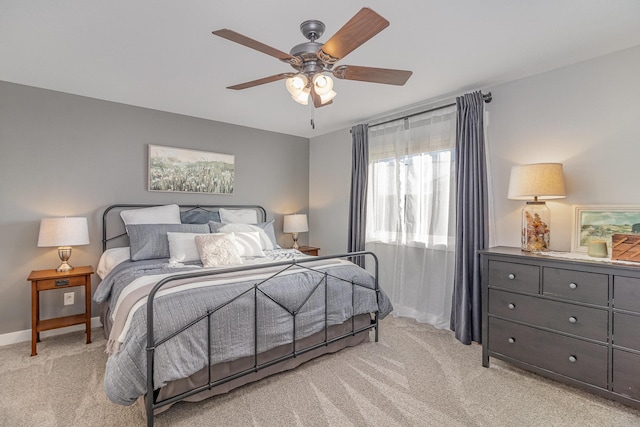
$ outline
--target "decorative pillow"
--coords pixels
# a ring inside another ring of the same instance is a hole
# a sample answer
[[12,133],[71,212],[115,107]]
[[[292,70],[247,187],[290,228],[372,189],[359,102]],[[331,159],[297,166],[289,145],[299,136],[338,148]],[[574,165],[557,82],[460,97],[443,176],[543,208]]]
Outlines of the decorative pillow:
[[254,224],[258,223],[257,215],[257,211],[253,209],[235,209],[231,210],[223,208],[219,208],[219,212],[222,223],[233,223],[250,224]]
[[259,233],[255,231],[251,232],[234,232],[234,242],[239,253],[243,257],[265,257],[265,255],[261,248],[261,243]]
[[171,205],[160,206],[145,208],[121,211],[120,215],[123,220],[125,225],[136,224],[181,224],[179,207],[176,203]]
[[167,232],[209,233],[209,226],[206,224],[135,224],[126,226],[129,236],[131,251],[131,260],[136,261],[148,259],[169,258],[169,245],[167,236]]
[[198,251],[204,267],[211,267],[233,265],[243,264],[239,253],[233,241],[235,236],[232,232],[228,234],[219,234],[199,235],[195,236],[195,240]]
[[180,212],[180,216],[182,224],[205,224],[211,221],[220,223],[221,221],[219,212],[214,212],[197,208],[188,211]]
[[[194,261],[199,261],[200,257],[195,240],[195,237],[203,234],[180,232],[167,232],[167,236],[169,247],[170,263],[180,263]],[[204,234],[209,236],[209,233]]]
[[[276,248],[265,230],[256,224],[246,224],[234,223],[228,224],[213,222],[209,222],[210,231],[213,233],[225,233],[232,232],[236,233],[241,232],[258,232],[260,239],[260,248],[263,250],[271,250]],[[274,234],[274,241],[275,239],[275,232]],[[272,227],[271,226],[273,232],[273,225]]]

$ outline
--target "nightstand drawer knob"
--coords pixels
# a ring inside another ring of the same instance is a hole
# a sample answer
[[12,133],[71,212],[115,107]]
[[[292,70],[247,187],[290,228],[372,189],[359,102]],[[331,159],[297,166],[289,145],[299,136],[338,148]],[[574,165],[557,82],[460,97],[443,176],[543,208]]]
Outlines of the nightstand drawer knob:
[[64,286],[69,285],[70,282],[69,279],[58,279],[60,280],[55,280],[55,286]]
[[513,280],[514,280],[516,276],[514,275],[516,274],[511,273],[508,275],[508,279]]
[[573,316],[572,316],[570,317],[569,318],[569,322],[572,323],[577,323],[577,318]]
[[513,344],[516,342],[515,338],[511,337],[508,339],[508,343]]
[[509,302],[508,307],[511,310],[515,309],[516,306],[514,305],[516,304],[510,303]]
[[572,363],[575,363],[577,361],[577,357],[573,355],[571,355],[568,360]]
[[578,287],[576,283],[570,283],[569,286],[569,288],[573,290],[577,289],[577,287]]

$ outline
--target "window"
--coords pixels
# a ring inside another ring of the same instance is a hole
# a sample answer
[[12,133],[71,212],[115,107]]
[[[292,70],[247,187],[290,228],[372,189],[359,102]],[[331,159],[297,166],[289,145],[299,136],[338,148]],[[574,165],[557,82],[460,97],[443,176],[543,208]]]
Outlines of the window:
[[453,248],[455,228],[455,106],[445,109],[370,128],[369,139],[370,154],[367,205],[367,242],[379,242],[433,248]]

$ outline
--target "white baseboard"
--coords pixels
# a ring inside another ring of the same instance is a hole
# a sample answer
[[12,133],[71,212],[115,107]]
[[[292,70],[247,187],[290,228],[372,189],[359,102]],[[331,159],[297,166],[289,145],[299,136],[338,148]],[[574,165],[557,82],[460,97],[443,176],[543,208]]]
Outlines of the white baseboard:
[[[0,346],[4,346],[21,342],[30,341],[31,339],[32,329],[24,330],[0,335]],[[85,324],[80,324],[48,331],[41,332],[40,337],[44,338],[52,336],[64,334],[76,331],[80,331],[85,329]],[[98,316],[91,318],[91,328],[103,327]]]

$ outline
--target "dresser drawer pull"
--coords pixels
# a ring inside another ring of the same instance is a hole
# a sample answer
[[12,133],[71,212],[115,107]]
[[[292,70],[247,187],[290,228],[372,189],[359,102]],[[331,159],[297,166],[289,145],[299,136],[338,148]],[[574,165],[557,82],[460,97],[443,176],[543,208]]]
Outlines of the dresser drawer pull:
[[573,316],[570,316],[572,317],[568,317],[570,318],[568,319],[570,323],[575,324],[573,323],[577,323],[577,318]]
[[570,283],[569,286],[569,288],[573,290],[577,289],[577,287],[578,287],[576,283]]
[[573,355],[571,355],[568,360],[572,363],[575,363],[577,361],[577,357]]
[[508,307],[511,310],[515,309],[516,306],[514,305],[516,304],[510,303],[509,302]]
[[514,344],[516,342],[515,338],[511,337],[508,340],[508,341],[510,344]]
[[514,275],[516,274],[511,273],[508,275],[508,279],[510,280],[514,280],[516,276]]
[[70,283],[69,279],[57,279],[59,280],[55,280],[55,286],[65,286],[69,284]]

